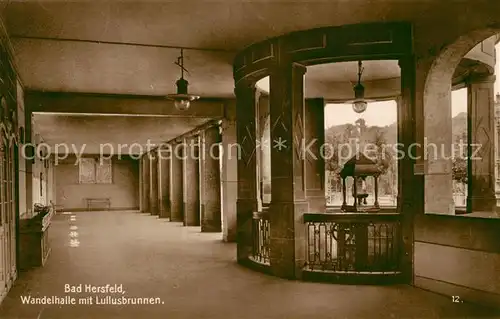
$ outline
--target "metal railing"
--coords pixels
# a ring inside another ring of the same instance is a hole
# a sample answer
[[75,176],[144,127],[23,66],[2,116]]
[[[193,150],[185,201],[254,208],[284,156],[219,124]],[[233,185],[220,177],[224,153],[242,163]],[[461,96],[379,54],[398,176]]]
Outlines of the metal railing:
[[251,258],[255,261],[263,264],[270,265],[270,226],[269,215],[266,208],[263,212],[256,212],[253,214],[252,227],[252,254]]
[[306,230],[306,269],[320,271],[366,273],[389,273],[399,272],[400,268],[401,246],[401,235],[400,216],[396,214],[356,214],[305,214],[304,219]]

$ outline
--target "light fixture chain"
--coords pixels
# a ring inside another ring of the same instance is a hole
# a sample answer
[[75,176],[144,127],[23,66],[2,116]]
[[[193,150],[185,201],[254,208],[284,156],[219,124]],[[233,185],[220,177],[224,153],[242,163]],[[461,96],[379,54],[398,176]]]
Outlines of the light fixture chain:
[[183,50],[181,47],[181,55],[178,57],[176,62],[173,63],[180,67],[181,71],[181,78],[184,79],[184,72],[188,73],[189,74],[188,70],[184,67],[184,59]]

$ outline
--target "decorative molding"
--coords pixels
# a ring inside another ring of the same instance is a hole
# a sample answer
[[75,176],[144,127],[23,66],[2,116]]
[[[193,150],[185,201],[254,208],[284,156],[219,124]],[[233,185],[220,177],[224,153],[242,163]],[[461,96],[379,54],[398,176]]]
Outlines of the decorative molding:
[[307,37],[295,36],[291,36],[288,42],[288,46],[286,50],[289,53],[293,53],[323,49],[327,47],[327,38],[326,33],[322,32],[318,33],[318,37],[313,36]]
[[383,22],[364,24],[330,27],[294,32],[256,43],[248,47],[238,54],[234,61],[233,68],[233,74],[236,84],[245,78],[258,79],[261,74],[268,74],[283,61],[292,62],[298,62],[307,65],[337,61],[352,61],[362,59],[371,59],[376,58],[380,59],[389,58],[396,59],[413,54],[413,37],[411,24],[403,22],[399,23],[387,23]]
[[251,53],[252,59],[252,63],[257,63],[267,59],[270,59],[274,57],[274,44],[271,42],[266,42],[259,44],[253,49]]

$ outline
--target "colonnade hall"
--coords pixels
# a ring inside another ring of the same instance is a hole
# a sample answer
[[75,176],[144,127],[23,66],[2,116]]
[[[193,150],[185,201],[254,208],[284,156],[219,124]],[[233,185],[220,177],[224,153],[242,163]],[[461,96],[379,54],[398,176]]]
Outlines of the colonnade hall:
[[495,0],[459,1],[342,0],[295,2],[264,1],[0,1],[0,312],[1,319],[137,318],[500,318],[500,61],[500,2]]

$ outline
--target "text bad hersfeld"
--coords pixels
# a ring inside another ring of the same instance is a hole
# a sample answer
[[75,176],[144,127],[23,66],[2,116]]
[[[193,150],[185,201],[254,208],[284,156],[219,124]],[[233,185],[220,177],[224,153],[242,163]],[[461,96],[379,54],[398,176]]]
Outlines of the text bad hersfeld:
[[107,284],[102,286],[98,286],[89,284],[82,284],[76,285],[64,284],[64,293],[93,293],[112,294],[119,293],[124,294],[123,285],[121,284]]

